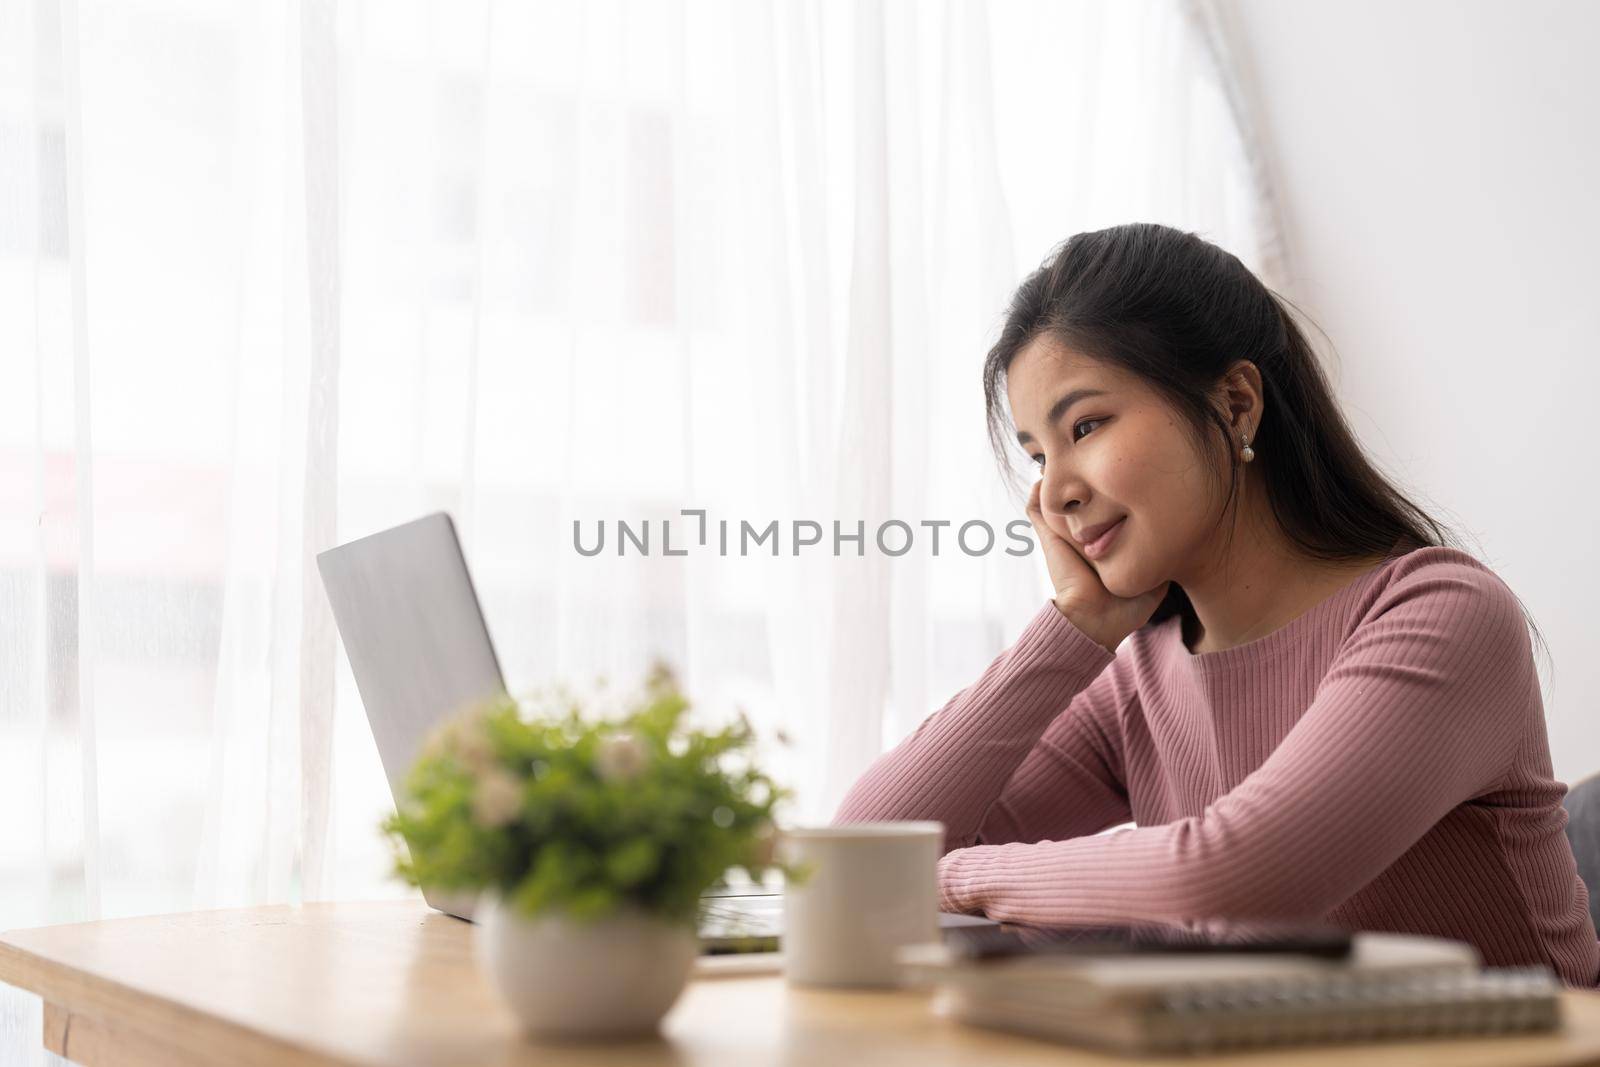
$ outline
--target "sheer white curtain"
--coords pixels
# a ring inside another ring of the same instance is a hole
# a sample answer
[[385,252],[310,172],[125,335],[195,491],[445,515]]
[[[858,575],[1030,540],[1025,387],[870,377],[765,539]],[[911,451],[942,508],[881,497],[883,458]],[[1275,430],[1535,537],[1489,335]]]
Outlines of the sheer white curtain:
[[[0,0],[0,847],[0,928],[165,910],[398,892],[374,826],[390,802],[313,564],[319,549],[443,507],[455,514],[511,686],[629,673],[664,654],[707,708],[739,707],[792,740],[768,758],[799,791],[796,817],[824,817],[864,763],[978,674],[1043,600],[1038,558],[963,554],[953,540],[961,523],[1019,518],[986,453],[977,372],[1012,286],[1069,233],[1130,220],[1162,221],[1203,232],[1276,282],[1282,267],[1271,206],[1215,9],[1204,3],[649,2]],[[620,519],[654,525],[651,554],[581,556],[572,535]],[[4,1052],[34,1056],[37,1016],[12,997]],[[780,554],[737,554],[738,524],[780,522]],[[708,541],[682,557],[662,555],[661,519],[681,547],[695,530],[681,509],[705,509]],[[912,550],[891,558],[872,544],[877,525],[893,518],[915,529]],[[818,522],[824,543],[793,555],[792,521]],[[831,552],[832,523],[867,539]],[[949,520],[936,555],[924,521]],[[716,551],[719,519],[733,528],[728,556]]]

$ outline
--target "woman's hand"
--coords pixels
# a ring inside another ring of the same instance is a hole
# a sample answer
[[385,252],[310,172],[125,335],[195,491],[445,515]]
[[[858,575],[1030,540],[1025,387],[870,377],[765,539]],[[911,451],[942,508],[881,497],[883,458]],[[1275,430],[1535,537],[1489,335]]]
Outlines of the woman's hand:
[[1054,605],[1079,629],[1113,653],[1126,636],[1147,622],[1166,595],[1170,581],[1133,598],[1120,597],[1107,590],[1098,574],[1080,554],[1076,546],[1059,534],[1046,523],[1041,504],[1042,481],[1035,481],[1027,505],[1027,515],[1040,541],[1054,589]]

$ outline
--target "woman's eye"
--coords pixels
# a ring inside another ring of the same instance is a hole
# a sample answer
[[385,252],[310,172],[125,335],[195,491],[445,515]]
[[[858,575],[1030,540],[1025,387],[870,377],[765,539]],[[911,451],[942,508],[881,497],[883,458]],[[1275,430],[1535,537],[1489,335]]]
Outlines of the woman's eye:
[[1041,469],[1044,467],[1045,461],[1045,457],[1042,455],[1034,455],[1029,458]]
[[1106,420],[1100,419],[1085,419],[1074,425],[1073,432],[1073,438],[1075,441],[1080,439],[1088,434],[1080,434],[1079,430],[1086,426],[1096,426]]

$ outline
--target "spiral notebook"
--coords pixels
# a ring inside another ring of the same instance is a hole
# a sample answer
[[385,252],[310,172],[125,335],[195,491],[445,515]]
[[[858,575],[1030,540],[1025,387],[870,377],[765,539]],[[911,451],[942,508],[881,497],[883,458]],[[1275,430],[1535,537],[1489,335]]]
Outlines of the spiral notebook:
[[1209,955],[1066,956],[1042,954],[975,962],[934,943],[904,949],[900,958],[911,981],[935,987],[934,1012],[962,1022],[1115,1051],[1144,1054],[1212,1051],[1288,1044],[1522,1033],[1558,1027],[1560,983],[1547,967],[1484,969],[1471,946],[1436,938],[1357,933],[1348,959],[1321,959],[1308,955],[1223,954]]

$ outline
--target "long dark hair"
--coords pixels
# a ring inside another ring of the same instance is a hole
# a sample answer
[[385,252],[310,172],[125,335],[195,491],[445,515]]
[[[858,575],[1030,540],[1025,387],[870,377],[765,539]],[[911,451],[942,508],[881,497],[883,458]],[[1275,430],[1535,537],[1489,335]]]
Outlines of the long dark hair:
[[[1013,360],[1033,339],[1046,334],[1075,350],[1140,377],[1180,411],[1197,446],[1213,458],[1228,457],[1228,490],[1222,520],[1234,513],[1242,467],[1228,422],[1212,404],[1211,394],[1235,360],[1250,359],[1260,370],[1264,399],[1263,418],[1252,437],[1271,512],[1288,538],[1311,559],[1354,561],[1427,546],[1461,547],[1456,535],[1398,489],[1365,455],[1341,412],[1318,359],[1285,299],[1267,288],[1236,256],[1192,233],[1159,224],[1136,223],[1076,234],[1060,245],[1014,292],[1000,338],[985,358],[983,381],[990,443],[1006,477],[1016,485],[1003,380]],[[1193,614],[1186,594],[1175,582],[1150,622]]]

